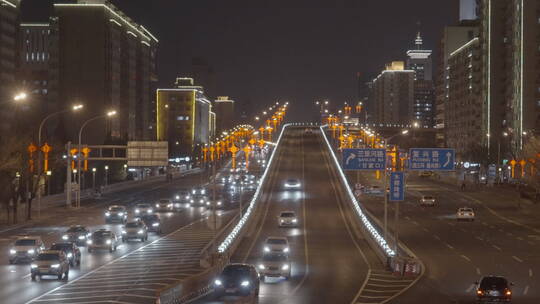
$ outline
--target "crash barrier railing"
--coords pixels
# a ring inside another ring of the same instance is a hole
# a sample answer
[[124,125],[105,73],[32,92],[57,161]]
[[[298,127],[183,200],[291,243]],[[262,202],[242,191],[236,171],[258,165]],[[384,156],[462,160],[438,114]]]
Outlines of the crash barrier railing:
[[418,275],[423,274],[424,268],[423,264],[409,248],[400,242],[398,250],[407,256],[401,256],[388,246],[388,241],[382,236],[372,222],[376,223],[380,228],[381,222],[366,210],[360,206],[359,202],[354,195],[336,155],[324,130],[328,126],[324,125],[320,127],[321,133],[334,161],[335,167],[341,179],[342,184],[345,189],[354,209],[365,229],[364,230],[368,232],[370,237],[366,239],[382,262],[386,264],[394,273],[401,275]]
[[[223,231],[230,230],[227,234],[219,236],[224,237],[218,248],[217,252],[210,255],[212,262],[212,266],[203,272],[197,275],[189,277],[179,282],[169,285],[157,291],[157,304],[179,304],[184,303],[208,292],[211,288],[210,284],[213,278],[220,273],[224,266],[229,262],[231,254],[236,248],[240,242],[242,236],[257,221],[253,220],[258,201],[262,193],[262,187],[264,187],[266,180],[283,135],[285,129],[291,125],[286,123],[282,129],[279,136],[260,181],[254,194],[242,216],[237,223],[233,219],[229,223],[236,223],[221,230]],[[201,254],[204,254],[210,247],[201,249]]]

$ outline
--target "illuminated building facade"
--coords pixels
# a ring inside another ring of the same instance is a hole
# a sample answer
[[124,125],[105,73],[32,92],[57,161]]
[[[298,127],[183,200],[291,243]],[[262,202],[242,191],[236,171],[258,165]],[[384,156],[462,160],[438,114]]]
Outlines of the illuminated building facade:
[[58,29],[58,41],[51,53],[53,75],[51,80],[58,86],[59,107],[64,109],[75,102],[85,103],[85,110],[76,117],[66,115],[64,119],[68,139],[74,139],[81,121],[102,114],[109,109],[117,110],[118,116],[93,127],[85,137],[89,143],[120,142],[131,140],[150,140],[155,138],[151,119],[154,95],[152,88],[157,81],[156,70],[156,53],[158,41],[147,29],[136,23],[106,0],[80,0],[73,3],[54,3],[54,15],[50,24]]
[[158,141],[169,141],[169,158],[172,159],[189,157],[193,159],[199,155],[200,151],[205,144],[209,144],[214,132],[213,127],[215,123],[214,117],[216,116],[212,111],[212,104],[205,95],[202,87],[195,86],[192,78],[177,78],[174,88],[157,89],[157,125],[156,132]]
[[414,84],[415,70],[405,70],[405,63],[401,61],[395,61],[386,65],[386,68],[373,81],[373,100],[372,104],[374,109],[374,113],[373,122],[380,124],[395,124],[406,125],[410,124],[413,118]]
[[224,131],[230,130],[235,126],[234,107],[235,102],[227,96],[218,96],[214,103],[214,108],[216,115],[216,125],[217,129],[216,130],[217,134],[221,134]]

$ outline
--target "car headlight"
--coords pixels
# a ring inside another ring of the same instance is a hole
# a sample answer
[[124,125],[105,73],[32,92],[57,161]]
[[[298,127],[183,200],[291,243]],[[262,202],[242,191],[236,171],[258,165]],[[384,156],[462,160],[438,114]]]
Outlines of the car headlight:
[[67,255],[68,258],[72,258],[73,256],[73,255],[70,251]]
[[110,216],[110,214],[111,213],[107,212],[106,211],[105,216],[109,217],[107,216]]
[[140,210],[139,209],[135,209],[135,213],[140,213]]
[[281,268],[283,270],[288,270],[289,269],[289,265],[288,264],[284,264]]
[[16,254],[16,250],[12,249],[10,249],[9,253],[10,251],[10,254],[14,255],[12,254]]
[[218,279],[217,278],[214,282],[215,285],[217,286],[221,286],[222,285],[222,281]]
[[54,264],[50,266],[52,267],[50,268],[59,268],[60,264]]
[[31,264],[31,268],[35,269],[36,268],[39,266],[36,264]]
[[159,226],[159,223],[153,223],[152,226],[155,227]]
[[190,198],[189,194],[187,197],[186,195],[186,199],[190,199]]
[[177,200],[181,199],[180,198],[180,196],[176,195],[175,198]]
[[196,190],[192,190],[192,194],[196,194]]
[[201,194],[205,194],[206,191],[203,189],[202,191],[201,189]]
[[266,246],[264,248],[265,253],[266,252],[270,252],[270,248]]
[[93,243],[92,240],[87,240],[87,244],[91,245]]
[[222,204],[222,202],[220,201],[216,203],[218,204],[216,205],[221,206]]
[[81,240],[85,239],[85,236],[82,235],[77,237],[79,238],[77,239]]
[[62,238],[64,240],[68,240],[69,238],[69,236],[67,235],[63,235]]
[[260,264],[259,267],[259,269],[264,270],[265,268],[266,267],[262,264]]
[[35,250],[33,249],[31,249],[27,251],[29,255],[30,254],[34,254],[35,252]]
[[297,223],[297,219],[293,219],[292,221],[293,223]]
[[178,204],[177,202],[175,205],[176,208],[179,208],[180,206],[179,202]]
[[106,244],[111,244],[112,242],[109,238],[107,241],[106,239]]
[[172,206],[172,204],[170,204],[169,203],[168,208],[171,208]]
[[288,251],[289,253],[289,248],[287,247],[283,249],[283,252],[287,253]]
[[125,213],[121,212],[117,214],[120,216],[124,216],[124,214]]
[[155,207],[158,208],[159,208],[159,204],[156,204]]
[[147,213],[152,213],[153,211],[153,209],[149,209],[148,211],[147,209]]
[[122,234],[126,234],[127,232],[124,230],[121,231]]
[[190,203],[194,203],[194,200],[192,199],[191,198]]
[[209,206],[210,204],[210,202],[206,202],[206,205]]
[[144,232],[142,229],[138,231],[138,234],[143,234]]
[[250,285],[250,282],[248,281],[242,281],[241,284],[242,287],[246,287]]

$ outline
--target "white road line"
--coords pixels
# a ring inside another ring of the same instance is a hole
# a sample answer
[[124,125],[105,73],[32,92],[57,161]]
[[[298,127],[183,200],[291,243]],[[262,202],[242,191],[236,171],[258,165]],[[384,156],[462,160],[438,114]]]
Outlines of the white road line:
[[492,247],[499,251],[501,251],[503,250],[499,247],[495,245],[492,245]]
[[454,249],[454,247],[447,243],[444,244],[450,249]]
[[524,290],[523,294],[526,295],[527,295],[529,289],[529,285],[527,285]]
[[525,240],[521,237],[517,237],[518,240],[522,241]]
[[464,255],[461,255],[461,257],[470,262],[471,262],[471,259],[468,257]]
[[531,269],[529,269],[529,277],[533,277],[533,270]]
[[411,218],[407,216],[403,217],[407,220],[411,220]]
[[479,268],[477,266],[476,271],[477,275],[481,275],[481,272]]
[[438,240],[440,241],[441,239],[439,236],[435,235],[433,237]]
[[523,260],[516,256],[512,256],[513,259],[521,263],[523,262]]
[[474,237],[480,241],[484,241],[484,239],[478,236]]
[[423,231],[428,232],[430,231],[426,228],[424,226],[423,229],[422,227]]
[[414,221],[412,221],[413,224],[419,226],[420,224],[418,222]]

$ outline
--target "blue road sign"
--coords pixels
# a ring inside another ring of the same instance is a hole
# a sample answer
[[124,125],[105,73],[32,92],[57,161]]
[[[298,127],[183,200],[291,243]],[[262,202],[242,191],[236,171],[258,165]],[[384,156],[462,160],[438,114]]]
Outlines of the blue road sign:
[[390,175],[389,200],[392,201],[402,201],[404,200],[405,192],[405,186],[404,173],[402,172],[392,172]]
[[342,156],[342,168],[345,170],[384,170],[386,162],[386,153],[385,149],[344,149]]
[[409,152],[409,170],[428,171],[448,171],[455,170],[455,149],[417,148],[411,148]]

